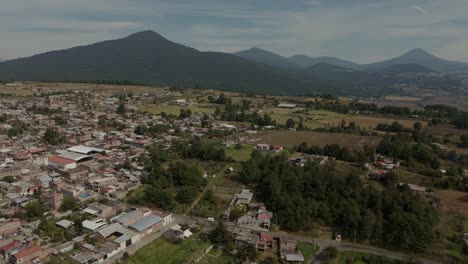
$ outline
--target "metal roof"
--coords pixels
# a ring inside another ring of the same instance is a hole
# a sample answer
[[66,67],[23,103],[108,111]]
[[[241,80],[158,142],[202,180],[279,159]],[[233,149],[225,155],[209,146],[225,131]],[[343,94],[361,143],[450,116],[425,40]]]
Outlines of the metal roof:
[[124,227],[120,224],[118,223],[114,223],[98,231],[99,234],[105,238],[106,238],[116,233],[117,233],[121,234],[115,239],[113,241],[120,244],[120,243],[125,242],[133,237],[137,235],[137,233],[128,229]]
[[68,151],[72,152],[81,153],[79,154],[84,154],[88,155],[94,152],[100,153],[104,152],[107,153],[107,150],[99,148],[89,147],[90,146],[78,145],[80,146],[69,147],[71,148],[67,149]]
[[75,161],[79,161],[86,158],[92,158],[91,156],[77,153],[71,152],[63,152],[56,156],[63,158]]
[[156,215],[152,214],[150,214],[133,223],[128,226],[140,232],[145,230],[149,228],[162,221],[162,218]]
[[115,218],[115,222],[118,222],[122,224],[126,224],[129,221],[137,217],[139,217],[143,215],[143,212],[138,210],[134,210],[122,215]]

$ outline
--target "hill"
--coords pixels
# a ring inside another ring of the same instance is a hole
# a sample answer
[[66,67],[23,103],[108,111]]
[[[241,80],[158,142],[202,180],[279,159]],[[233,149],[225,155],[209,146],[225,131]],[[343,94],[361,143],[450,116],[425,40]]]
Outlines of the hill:
[[415,73],[434,73],[434,71],[422,65],[416,64],[393,64],[388,67],[382,69],[382,71],[394,74]]
[[313,58],[303,55],[296,55],[291,57],[288,59],[305,68],[318,64],[329,64],[347,68],[354,69],[360,69],[360,65],[351,61],[345,60],[340,59],[335,57],[322,56],[322,57]]
[[284,57],[271,52],[254,47],[250,49],[233,53],[235,55],[246,59],[252,61],[265,64],[275,68],[290,69],[296,69],[301,67],[296,63]]
[[435,56],[420,48],[416,48],[398,57],[391,59],[379,62],[363,65],[363,68],[369,70],[381,70],[392,65],[397,64],[418,64],[426,67],[434,71],[441,72],[449,72],[464,71],[468,71],[468,63],[451,61],[441,59]]
[[142,31],[120,39],[101,42],[86,46],[81,46],[69,49],[48,52],[30,57],[12,60],[0,64],[0,80],[35,80],[58,81],[111,81],[122,80],[161,86],[179,85],[218,89],[260,93],[302,95],[331,89],[318,79],[298,80],[274,68],[261,64],[249,61],[234,55],[216,52],[202,52],[170,41],[153,31]]

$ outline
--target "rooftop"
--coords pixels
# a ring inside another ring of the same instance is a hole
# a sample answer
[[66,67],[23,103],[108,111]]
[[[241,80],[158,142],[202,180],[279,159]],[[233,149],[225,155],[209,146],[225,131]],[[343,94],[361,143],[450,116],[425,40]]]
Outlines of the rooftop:
[[133,223],[128,226],[140,232],[145,230],[162,221],[162,218],[156,215],[152,214],[150,214]]

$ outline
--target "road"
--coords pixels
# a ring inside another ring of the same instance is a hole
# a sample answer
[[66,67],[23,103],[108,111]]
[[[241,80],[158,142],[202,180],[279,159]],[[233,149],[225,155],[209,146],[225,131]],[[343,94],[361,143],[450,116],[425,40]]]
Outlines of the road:
[[[437,262],[432,260],[411,256],[403,253],[391,251],[375,247],[364,245],[345,242],[339,242],[334,240],[328,239],[316,239],[308,237],[294,235],[290,235],[285,232],[266,232],[276,237],[286,237],[300,241],[315,244],[319,246],[322,250],[328,246],[332,246],[336,247],[340,251],[355,251],[364,253],[368,253],[376,255],[384,256],[389,258],[401,260],[407,260],[411,259],[416,260],[422,263],[429,264],[436,264]],[[321,263],[318,254],[308,263],[312,264]],[[242,227],[243,228],[255,231],[259,231],[254,229]],[[226,223],[231,226],[235,224],[232,223]]]

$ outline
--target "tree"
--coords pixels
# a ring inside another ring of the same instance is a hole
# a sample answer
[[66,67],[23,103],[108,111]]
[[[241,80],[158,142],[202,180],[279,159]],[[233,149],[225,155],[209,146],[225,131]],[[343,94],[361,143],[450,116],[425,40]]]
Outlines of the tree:
[[180,117],[180,119],[184,119],[190,117],[192,115],[192,111],[189,109],[180,109],[179,119]]
[[295,121],[291,118],[289,118],[286,123],[286,127],[290,128],[294,128],[295,126]]
[[210,235],[211,241],[214,244],[221,245],[225,247],[225,249],[229,251],[232,247],[233,243],[233,238],[231,233],[227,230],[225,225],[223,221],[219,221],[216,227],[212,232]]
[[147,127],[143,125],[139,125],[135,128],[134,132],[135,134],[140,135],[144,135],[147,129]]
[[462,148],[468,148],[468,135],[463,135],[461,136],[460,137],[461,142],[458,146]]
[[184,186],[179,189],[176,196],[176,200],[181,203],[188,204],[192,202],[194,202],[193,201],[197,195],[198,191],[196,187],[188,185],[186,186]]
[[64,212],[69,210],[76,211],[78,210],[80,206],[77,199],[76,199],[72,197],[64,196],[62,205],[60,206],[59,210],[60,212]]
[[235,221],[236,221],[241,217],[243,216],[245,212],[243,208],[238,206],[236,207],[234,207],[230,212],[229,216],[229,220],[234,222]]
[[123,102],[119,104],[116,111],[117,114],[124,114],[126,111],[125,105]]
[[420,131],[422,129],[422,125],[421,122],[415,122],[413,126],[414,129],[418,131]]
[[66,137],[58,131],[58,129],[54,127],[50,127],[48,128],[47,128],[43,138],[44,143],[55,146],[64,144],[66,141]]
[[323,251],[323,255],[326,261],[329,261],[335,259],[338,255],[338,251],[336,247],[334,246],[327,246]]

